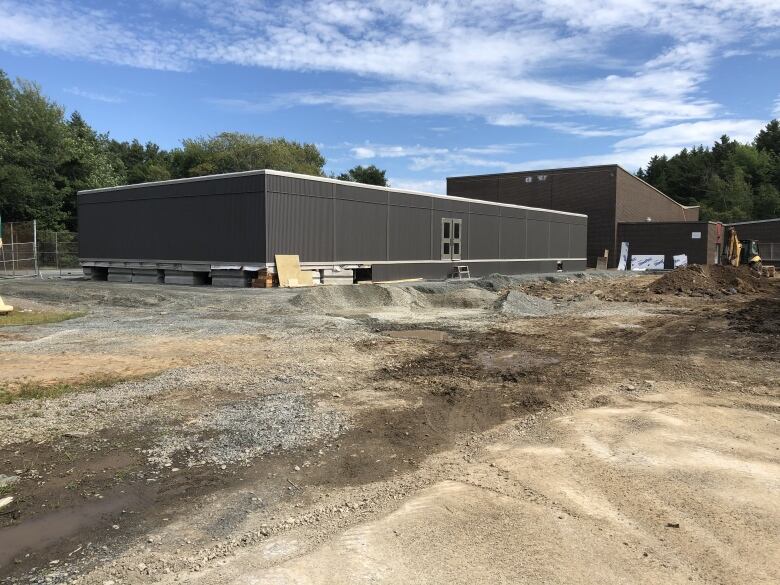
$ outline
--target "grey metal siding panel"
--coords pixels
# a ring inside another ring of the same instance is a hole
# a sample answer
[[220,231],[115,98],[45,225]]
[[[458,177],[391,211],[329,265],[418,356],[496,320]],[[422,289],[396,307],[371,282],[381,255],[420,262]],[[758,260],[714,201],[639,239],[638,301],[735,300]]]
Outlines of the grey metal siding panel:
[[335,199],[335,258],[340,261],[354,261],[387,260],[387,241],[388,205]]
[[[523,209],[519,208],[505,207],[500,207],[500,213],[502,217],[509,217],[522,219],[526,219],[528,216],[528,210]],[[567,221],[575,222],[579,220],[585,220],[585,218],[572,217],[567,217]]]
[[413,207],[425,209],[432,209],[432,198],[419,195],[394,192],[388,192],[388,201],[390,205],[394,205],[408,207]]
[[575,258],[580,257],[584,257],[582,251],[587,249],[587,224],[572,224],[570,228],[570,244],[569,257]]
[[412,207],[389,206],[389,260],[406,260],[439,259],[431,255],[431,210]]
[[[462,219],[461,260],[442,263],[444,267],[474,259],[549,258],[550,223],[578,227],[587,220],[580,217],[383,190],[270,173],[130,187],[78,195],[82,259],[257,263],[274,262],[275,254],[298,254],[303,262],[321,263],[440,260],[441,218]],[[576,249],[573,235],[570,256],[581,257],[584,249]],[[527,233],[525,217],[532,214],[531,232]],[[533,261],[522,266],[536,266]]]
[[526,220],[510,217],[502,217],[501,232],[500,234],[501,238],[501,253],[504,258],[526,258]]
[[267,226],[268,232],[268,248],[266,261],[273,262],[275,254],[299,254],[301,262],[331,262],[333,258],[334,243],[333,236],[333,199],[281,193],[268,193],[266,197],[268,214]]
[[470,203],[469,207],[469,211],[474,214],[489,215],[501,215],[502,207],[495,206],[484,204]]
[[469,211],[470,203],[456,200],[449,200],[441,198],[434,198],[432,201],[435,210],[458,213],[468,213]]
[[80,203],[103,203],[155,199],[165,199],[229,194],[258,193],[263,193],[263,175],[250,176],[180,183],[133,186],[128,188],[110,191],[81,193],[78,197]]
[[333,194],[333,184],[319,181],[309,180],[303,177],[291,177],[269,174],[267,177],[268,191],[317,197],[332,198]]
[[527,238],[526,249],[528,258],[550,258],[549,245],[550,223],[548,222],[528,219],[527,224]]
[[334,184],[334,196],[336,199],[380,204],[387,204],[388,192],[386,191],[339,184]]
[[550,244],[549,255],[554,258],[565,258],[569,257],[570,241],[570,225],[565,223],[550,222]]
[[468,225],[465,224],[464,232],[468,232],[469,236],[468,243],[468,258],[473,259],[496,259],[501,258],[500,247],[501,218],[497,216],[480,215],[472,213],[469,217]]
[[[194,196],[188,195],[167,196],[156,187],[152,190],[139,189],[79,195],[78,205],[80,244],[79,255],[83,258],[95,258],[203,261],[210,262],[262,262],[265,257],[265,207],[261,184],[255,192],[228,193],[225,185],[212,185],[220,194]],[[120,200],[122,192],[131,195],[125,200]]]

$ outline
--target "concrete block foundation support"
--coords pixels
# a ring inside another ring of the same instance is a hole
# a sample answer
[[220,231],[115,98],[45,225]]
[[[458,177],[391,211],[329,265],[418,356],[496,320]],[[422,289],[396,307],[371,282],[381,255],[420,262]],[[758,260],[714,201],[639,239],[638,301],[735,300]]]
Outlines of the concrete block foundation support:
[[109,267],[107,280],[110,282],[123,283],[128,283],[132,282],[132,272],[133,272],[131,268],[117,267]]
[[245,288],[251,286],[251,282],[252,278],[256,277],[257,273],[238,269],[212,269],[211,274],[212,278],[211,282],[212,286],[223,287]]
[[147,268],[140,269],[135,267],[132,271],[132,283],[157,284],[162,284],[164,280],[164,272],[163,270]]

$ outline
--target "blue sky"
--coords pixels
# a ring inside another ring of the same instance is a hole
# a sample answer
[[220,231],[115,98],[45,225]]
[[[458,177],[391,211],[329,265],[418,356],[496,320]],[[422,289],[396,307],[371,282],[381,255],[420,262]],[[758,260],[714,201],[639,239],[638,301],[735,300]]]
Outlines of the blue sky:
[[393,186],[443,193],[445,176],[585,164],[620,163],[633,172],[654,153],[674,153],[686,145],[709,144],[724,133],[746,142],[780,110],[780,8],[779,0],[493,0],[412,2],[404,0],[325,0],[273,2],[258,0],[124,0],[93,2],[0,0],[0,67],[10,75],[38,81],[46,93],[70,111],[79,110],[94,127],[119,139],[152,140],[169,149],[185,138],[235,130],[316,143],[328,159],[327,170],[339,172],[360,163],[386,167]]

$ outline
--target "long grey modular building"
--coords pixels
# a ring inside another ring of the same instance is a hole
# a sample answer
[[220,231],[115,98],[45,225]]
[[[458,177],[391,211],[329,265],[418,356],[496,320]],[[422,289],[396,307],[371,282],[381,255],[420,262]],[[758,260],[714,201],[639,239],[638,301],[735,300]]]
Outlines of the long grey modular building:
[[468,265],[472,277],[497,272],[509,274],[585,269],[587,217],[581,214],[358,184],[331,179],[270,170],[259,170],[83,191],[78,193],[79,255],[86,272],[113,280],[142,282],[246,284],[252,274],[261,269],[274,270],[276,254],[298,254],[303,268],[323,271],[352,271],[356,279],[380,281],[419,277],[444,279],[459,265]]

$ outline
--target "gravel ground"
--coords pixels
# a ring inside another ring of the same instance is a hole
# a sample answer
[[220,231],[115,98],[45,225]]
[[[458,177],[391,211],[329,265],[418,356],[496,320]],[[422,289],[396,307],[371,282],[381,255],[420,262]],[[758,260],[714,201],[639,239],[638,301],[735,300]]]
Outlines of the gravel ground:
[[[501,531],[491,519],[507,516],[482,496],[503,493],[508,470],[515,475],[508,493],[518,501],[547,505],[527,517],[541,526],[556,525],[563,508],[544,500],[577,499],[578,488],[523,467],[525,447],[512,442],[542,412],[572,412],[585,425],[597,425],[600,416],[612,416],[616,392],[627,402],[662,379],[672,405],[679,395],[696,405],[698,392],[715,392],[726,379],[732,392],[751,388],[743,408],[773,413],[771,354],[753,355],[764,346],[749,337],[723,352],[728,307],[647,292],[652,276],[591,272],[513,277],[494,275],[477,280],[311,288],[306,290],[244,290],[113,284],[78,280],[1,282],[0,294],[15,305],[86,311],[86,316],[56,324],[2,330],[0,354],[6,373],[17,367],[31,380],[66,381],[112,372],[129,379],[106,387],[69,393],[52,400],[24,400],[0,406],[0,459],[8,467],[14,503],[0,520],[0,566],[4,547],[19,551],[9,582],[144,583],[170,582],[241,583],[244,574],[261,582],[329,582],[324,574],[309,573],[306,559],[344,559],[352,583],[360,581],[360,549],[416,567],[401,534],[433,546],[457,542],[470,526],[482,525],[484,546],[509,563],[509,551],[488,536]],[[652,406],[639,405],[642,414],[618,422],[631,432],[650,429],[648,421],[665,423],[664,436],[686,427],[654,415]],[[550,530],[528,530],[522,518],[510,527],[512,542],[548,547]],[[542,466],[559,465],[553,448],[559,423],[540,428],[533,449],[549,458]],[[597,477],[618,506],[624,506],[622,476],[635,462],[628,456],[628,466]],[[555,533],[569,548],[567,575],[574,578],[579,547],[596,524],[577,527],[575,539]],[[448,481],[486,487],[483,492],[467,490],[470,503],[461,509]],[[487,463],[503,452],[515,454],[500,470]],[[456,575],[432,574],[430,583],[458,582]],[[602,457],[598,438],[587,435],[587,449]],[[589,459],[575,472],[587,475],[598,461]],[[496,565],[494,582],[512,579]],[[536,492],[523,487],[524,477],[540,484]],[[392,582],[382,573],[371,573],[374,582]],[[714,571],[730,583],[735,572]],[[616,431],[611,439],[618,447],[625,437]],[[650,449],[656,439],[649,435],[642,449]],[[678,414],[695,420],[695,408]],[[406,335],[389,336],[390,330],[409,330]],[[367,533],[376,545],[360,543]],[[600,407],[604,412],[576,415]]]

